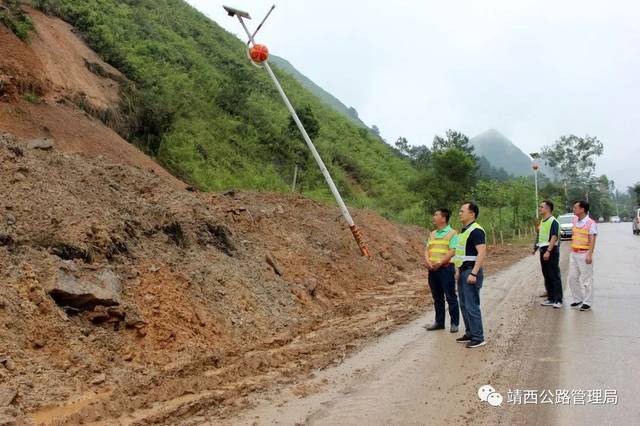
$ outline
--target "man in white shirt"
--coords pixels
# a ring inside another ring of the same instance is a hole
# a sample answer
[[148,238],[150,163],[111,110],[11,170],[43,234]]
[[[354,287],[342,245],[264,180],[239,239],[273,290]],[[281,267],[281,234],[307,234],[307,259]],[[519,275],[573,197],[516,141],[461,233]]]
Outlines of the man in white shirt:
[[589,203],[585,201],[578,201],[574,203],[573,211],[576,216],[574,219],[572,233],[572,249],[570,257],[568,280],[572,295],[573,301],[571,307],[578,308],[582,311],[587,311],[591,310],[593,299],[593,255],[595,248],[597,233],[597,225],[595,221],[589,217]]

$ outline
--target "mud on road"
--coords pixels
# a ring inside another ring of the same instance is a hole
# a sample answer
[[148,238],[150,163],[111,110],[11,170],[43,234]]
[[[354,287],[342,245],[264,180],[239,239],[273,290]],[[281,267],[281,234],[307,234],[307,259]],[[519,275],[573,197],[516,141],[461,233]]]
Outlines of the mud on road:
[[[543,289],[537,256],[525,258],[511,267],[488,278],[482,290],[482,300],[487,346],[472,351],[457,343],[448,331],[426,332],[421,325],[432,320],[433,313],[429,312],[391,334],[375,341],[337,367],[318,373],[313,379],[276,394],[264,394],[255,399],[256,408],[226,422],[231,425],[310,424],[328,425],[387,424],[409,425],[440,424],[631,424],[640,421],[640,407],[637,397],[640,388],[633,372],[637,370],[640,351],[640,333],[630,324],[636,324],[639,318],[636,308],[640,299],[640,239],[632,236],[626,226],[606,224],[601,227],[595,264],[596,299],[593,312],[580,312],[569,308],[570,292],[565,288],[565,307],[559,310],[539,305],[539,295]],[[519,405],[507,403],[509,389],[563,390],[615,389],[619,398],[617,405]],[[492,407],[480,401],[477,395],[478,387],[489,383],[505,397],[502,407]],[[563,243],[562,269],[566,273],[569,243]]]

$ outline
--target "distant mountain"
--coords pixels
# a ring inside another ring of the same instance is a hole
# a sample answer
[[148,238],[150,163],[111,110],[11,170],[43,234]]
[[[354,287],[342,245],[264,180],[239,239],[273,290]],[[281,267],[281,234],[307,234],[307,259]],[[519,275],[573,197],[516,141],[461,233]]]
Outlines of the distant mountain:
[[289,62],[283,58],[273,55],[269,55],[269,62],[275,65],[281,70],[289,74],[304,87],[315,95],[321,101],[346,117],[351,121],[361,127],[368,128],[366,124],[359,119],[358,114],[355,108],[346,106],[337,98],[319,86],[299,71]]
[[531,161],[530,157],[520,149],[511,141],[495,129],[490,129],[470,139],[470,141],[475,148],[476,154],[486,158],[493,167],[504,169],[506,172],[515,176],[526,176],[532,174]]

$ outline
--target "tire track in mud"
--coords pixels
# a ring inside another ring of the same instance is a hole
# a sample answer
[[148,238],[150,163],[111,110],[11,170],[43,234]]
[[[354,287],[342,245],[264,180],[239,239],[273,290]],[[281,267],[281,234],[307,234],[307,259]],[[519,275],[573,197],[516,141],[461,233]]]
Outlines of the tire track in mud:
[[421,325],[431,321],[433,313],[429,311],[423,316],[362,350],[337,368],[322,372],[315,380],[316,385],[326,383],[322,391],[301,399],[285,392],[279,396],[265,398],[259,406],[227,424],[293,424],[297,423],[326,425],[379,424],[465,424],[488,408],[477,401],[477,387],[488,383],[500,371],[524,322],[532,302],[541,290],[541,276],[537,257],[528,257],[508,269],[486,278],[481,295],[487,346],[473,351],[454,341],[459,334],[452,334],[445,330],[441,332],[426,332]]

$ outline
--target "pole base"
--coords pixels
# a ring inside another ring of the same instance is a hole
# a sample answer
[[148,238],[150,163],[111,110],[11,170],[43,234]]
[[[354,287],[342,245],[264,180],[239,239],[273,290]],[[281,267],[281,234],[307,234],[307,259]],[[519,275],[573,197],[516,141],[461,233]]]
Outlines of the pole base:
[[361,255],[370,258],[370,254],[367,246],[363,239],[362,233],[361,232],[359,228],[355,224],[351,226],[350,227],[351,231],[358,245],[361,252]]

